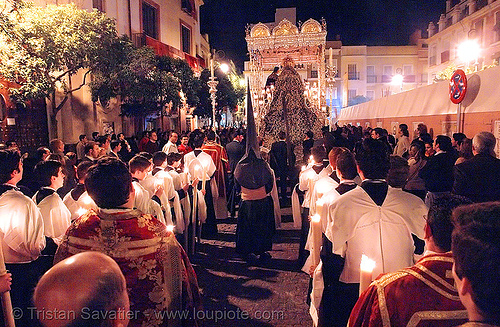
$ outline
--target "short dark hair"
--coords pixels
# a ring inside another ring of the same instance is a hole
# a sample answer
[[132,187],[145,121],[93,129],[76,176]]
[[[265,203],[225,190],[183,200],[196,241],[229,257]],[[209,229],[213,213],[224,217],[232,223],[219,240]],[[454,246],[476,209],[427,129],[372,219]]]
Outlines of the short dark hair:
[[336,168],[337,160],[340,153],[346,152],[350,151],[347,148],[343,147],[333,147],[328,154],[328,157],[330,165],[332,168]]
[[86,134],[83,134],[79,135],[79,140],[82,141],[86,136]]
[[[125,164],[119,160],[109,157],[105,157],[98,160],[97,164],[93,165],[89,168],[85,182],[85,187],[89,195],[94,201],[98,207],[107,209],[118,208],[127,202],[130,195],[132,184],[132,178]],[[112,196],[109,195],[112,190]]]
[[11,174],[15,171],[19,171],[19,164],[21,160],[21,156],[18,150],[0,150],[0,183],[5,183],[11,180]]
[[201,133],[195,136],[193,140],[193,145],[195,148],[199,148],[203,145],[204,139],[204,135],[205,134]]
[[147,152],[141,152],[137,154],[147,159],[148,160],[152,160],[153,155],[151,153]]
[[356,161],[359,168],[362,172],[365,178],[372,179],[385,179],[387,176],[390,167],[390,163],[386,145],[382,141],[370,138],[363,140],[362,147],[356,155]]
[[435,142],[439,147],[440,150],[447,152],[453,150],[453,149],[450,137],[449,137],[445,135],[438,135],[436,138]]
[[211,130],[209,131],[208,131],[206,135],[208,140],[213,141],[216,139],[216,135],[215,131]]
[[182,159],[183,156],[180,153],[172,152],[167,155],[167,161],[168,165],[172,165],[173,163],[178,161]]
[[117,140],[113,140],[112,142],[111,140],[110,146],[111,150],[113,150],[118,147],[121,143],[121,141]]
[[96,140],[100,147],[101,145],[101,147],[108,141],[108,137],[106,135],[102,135],[98,137],[97,140]]
[[424,142],[417,139],[411,142],[410,148],[411,150],[411,147],[415,147],[419,156],[420,159],[425,158],[425,144]]
[[392,187],[398,188],[402,188],[404,186],[409,174],[409,168],[408,161],[400,156],[396,155],[390,155],[390,167],[387,176],[387,180],[388,184]]
[[471,296],[474,303],[478,308],[482,316],[487,320],[500,322],[500,280],[498,276],[500,269],[500,202],[487,202],[458,207],[453,213],[454,230],[452,236],[452,251],[455,262],[455,272],[460,279],[466,277],[470,282],[472,292]]
[[278,134],[278,139],[281,140],[285,139],[286,137],[286,133],[284,131],[280,131]]
[[465,197],[451,194],[444,194],[436,197],[429,209],[427,223],[431,230],[434,242],[440,249],[447,252],[451,250],[452,230],[453,232],[452,214],[453,210],[459,206],[473,203]]
[[311,150],[311,154],[313,157],[313,158],[316,163],[321,163],[324,161],[322,160],[326,158],[326,151],[323,145],[318,146],[314,147]]
[[84,153],[85,155],[89,155],[90,151],[93,150],[94,147],[97,143],[93,141],[89,141],[89,142],[85,144],[84,149]]
[[357,168],[355,159],[353,154],[349,151],[343,151],[338,154],[336,163],[336,167],[339,171],[344,179],[353,180],[357,175]]
[[38,163],[35,167],[34,172],[36,177],[38,181],[41,186],[51,186],[51,176],[57,177],[59,170],[62,166],[61,162],[54,160],[45,160],[47,161],[42,161]]
[[95,162],[89,161],[83,161],[79,164],[78,165],[76,171],[76,177],[79,179],[85,178],[87,174],[88,170],[94,163]]
[[466,137],[467,136],[463,133],[459,132],[457,133],[453,133],[452,138],[456,141],[458,145],[460,145]]
[[314,137],[314,133],[312,131],[308,131],[305,133],[307,134],[305,135],[311,139]]
[[143,171],[149,168],[151,164],[151,163],[148,159],[141,155],[135,155],[129,162],[129,167],[130,173],[134,174],[137,171]]
[[167,159],[167,155],[166,153],[162,151],[158,151],[153,154],[153,156],[152,160],[154,165],[157,166],[161,166]]
[[55,152],[60,145],[65,143],[60,139],[54,139],[50,141],[49,146],[50,150],[53,152]]

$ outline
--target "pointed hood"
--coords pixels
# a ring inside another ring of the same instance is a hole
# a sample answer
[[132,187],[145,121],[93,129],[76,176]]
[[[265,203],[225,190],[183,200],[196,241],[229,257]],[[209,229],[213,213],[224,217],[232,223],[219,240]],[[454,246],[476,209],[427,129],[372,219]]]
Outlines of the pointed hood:
[[246,152],[235,168],[234,176],[238,183],[243,187],[250,189],[257,189],[264,186],[272,180],[272,173],[268,164],[260,157],[260,149],[257,138],[257,133],[250,92],[249,81],[247,81],[247,129]]

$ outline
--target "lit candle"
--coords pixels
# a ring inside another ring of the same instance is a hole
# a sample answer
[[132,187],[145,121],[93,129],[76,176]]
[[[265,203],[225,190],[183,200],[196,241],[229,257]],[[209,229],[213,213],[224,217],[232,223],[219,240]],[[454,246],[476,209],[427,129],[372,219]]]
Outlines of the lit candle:
[[203,166],[202,173],[202,189],[204,192],[206,188],[205,184],[206,180],[206,174],[205,169]]
[[85,214],[88,210],[84,208],[79,208],[76,212],[79,217]]
[[312,263],[315,267],[319,264],[320,258],[320,251],[322,240],[322,236],[321,219],[320,215],[316,214],[311,217],[311,221],[312,241],[313,241],[312,248]]
[[211,77],[214,77],[214,65],[212,57],[210,60],[210,65]]
[[372,276],[375,265],[375,261],[371,259],[370,259],[365,255],[363,253],[360,265],[360,283],[359,294],[360,294],[365,290],[367,289],[370,284],[372,280]]
[[90,205],[92,204],[92,200],[90,196],[89,195],[85,195],[82,199],[82,202],[86,205]]
[[306,170],[306,166],[302,166],[301,169],[302,172]]
[[329,66],[332,67],[333,65],[333,50],[330,46],[329,51]]
[[172,232],[174,231],[174,227],[176,226],[172,225],[167,225],[166,228],[167,232]]

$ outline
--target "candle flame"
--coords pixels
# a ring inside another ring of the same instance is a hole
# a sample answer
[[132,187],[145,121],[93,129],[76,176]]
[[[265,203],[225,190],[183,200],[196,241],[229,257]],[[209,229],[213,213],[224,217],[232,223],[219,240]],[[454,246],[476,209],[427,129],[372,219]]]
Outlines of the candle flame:
[[306,166],[302,166],[301,168],[301,172],[302,171],[306,170]]
[[90,205],[92,202],[92,200],[89,195],[85,195],[82,199],[82,202],[86,205]]
[[81,208],[79,208],[76,212],[79,217],[83,215],[87,212],[87,209]]
[[311,221],[315,223],[319,223],[321,220],[321,216],[318,214],[316,214],[311,217]]
[[361,270],[365,272],[373,272],[373,271],[375,267],[375,261],[367,257],[367,256],[363,254],[362,257],[360,267]]
[[166,228],[168,232],[173,232],[175,227],[174,225],[167,225]]

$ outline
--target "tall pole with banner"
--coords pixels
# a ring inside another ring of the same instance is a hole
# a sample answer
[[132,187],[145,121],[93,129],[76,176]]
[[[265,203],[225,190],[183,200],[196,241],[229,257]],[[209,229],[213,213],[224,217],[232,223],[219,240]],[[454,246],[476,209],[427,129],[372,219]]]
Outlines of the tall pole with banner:
[[465,97],[467,89],[467,79],[466,75],[464,71],[460,69],[455,71],[450,80],[450,85],[449,89],[450,99],[452,103],[457,104],[457,132],[463,132],[462,126],[461,113],[461,104]]

